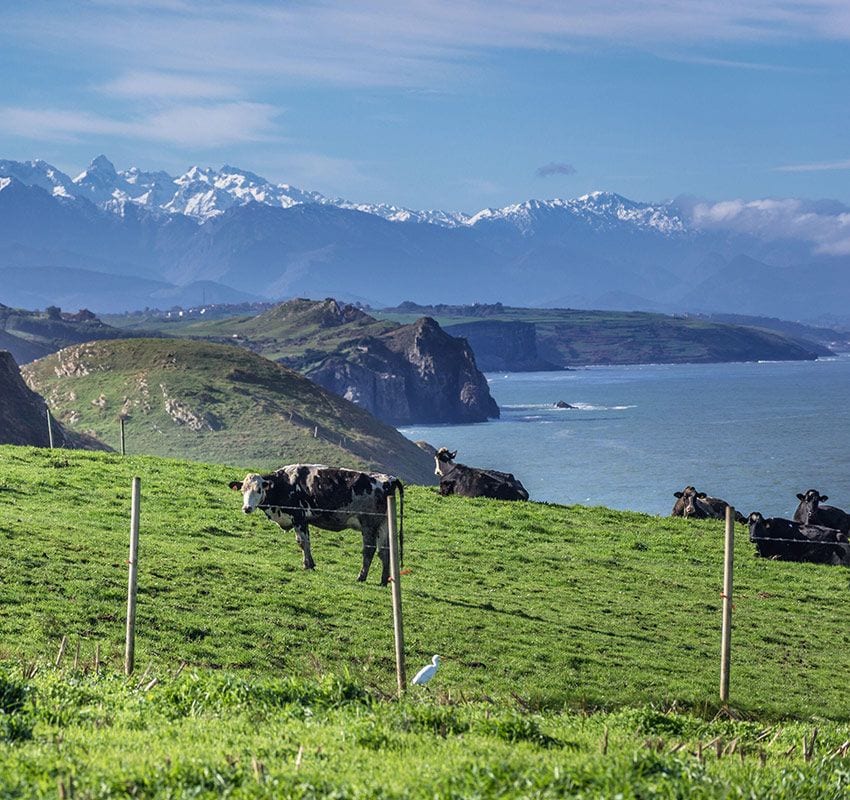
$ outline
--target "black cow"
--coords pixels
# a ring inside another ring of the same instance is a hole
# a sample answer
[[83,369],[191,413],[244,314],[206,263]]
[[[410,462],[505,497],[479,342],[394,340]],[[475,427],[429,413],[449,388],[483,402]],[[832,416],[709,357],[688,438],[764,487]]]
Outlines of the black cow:
[[403,487],[401,481],[390,475],[316,465],[295,464],[285,466],[270,474],[264,475],[249,473],[243,480],[230,482],[229,487],[243,494],[243,513],[250,513],[256,508],[261,508],[268,518],[285,530],[295,529],[295,539],[303,551],[303,567],[314,570],[315,564],[311,553],[308,523],[326,530],[339,531],[347,528],[360,529],[363,541],[363,561],[358,580],[365,581],[377,547],[382,563],[381,586],[387,585],[389,578],[389,543],[386,499],[398,489],[400,498],[400,523],[399,528],[400,552],[403,541]]
[[846,533],[850,532],[850,514],[839,508],[827,505],[821,505],[822,501],[828,500],[828,496],[822,495],[815,489],[810,489],[805,494],[797,493],[797,497],[800,502],[793,515],[793,519],[804,524],[819,525],[840,530]]
[[[729,503],[719,498],[711,497],[703,492],[699,492],[692,486],[686,486],[683,491],[674,493],[674,497],[677,498],[670,516],[680,516],[688,518],[703,519],[710,518],[725,519],[726,509]],[[741,524],[746,524],[746,518],[736,510],[734,519]]]
[[493,470],[478,469],[453,462],[458,451],[450,451],[444,447],[435,454],[435,474],[440,477],[440,494],[445,496],[453,494],[469,497],[485,497],[504,500],[528,500],[529,495],[521,483],[512,474]]
[[764,518],[759,512],[753,512],[748,517],[750,541],[754,543],[759,555],[766,558],[850,566],[850,545],[846,534],[838,530],[816,525],[809,525],[782,518]]

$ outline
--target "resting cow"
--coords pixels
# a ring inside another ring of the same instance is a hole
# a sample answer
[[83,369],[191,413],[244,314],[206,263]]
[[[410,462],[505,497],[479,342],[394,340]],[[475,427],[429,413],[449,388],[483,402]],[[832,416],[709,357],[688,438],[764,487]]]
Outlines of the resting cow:
[[454,494],[469,497],[485,497],[504,500],[528,500],[529,495],[521,483],[512,474],[493,470],[478,469],[454,462],[457,451],[450,451],[444,447],[435,454],[435,473],[440,479],[440,495]]
[[[400,497],[400,516],[403,520],[403,487],[401,481],[392,476],[324,466],[296,464],[285,466],[270,474],[264,475],[249,473],[243,480],[230,482],[230,488],[242,493],[244,514],[261,507],[268,518],[285,530],[295,529],[295,539],[303,551],[303,565],[305,569],[314,569],[315,565],[311,551],[308,524],[327,530],[338,531],[348,528],[359,529],[363,538],[362,567],[357,580],[365,581],[377,548],[382,562],[381,586],[387,585],[389,578],[389,543],[387,513],[387,498],[398,489]],[[400,552],[403,539],[403,521],[399,526]]]
[[[682,516],[687,518],[704,519],[708,518],[725,519],[726,509],[729,503],[722,499],[708,496],[703,492],[699,492],[692,486],[686,486],[683,491],[674,493],[674,497],[677,498],[670,516]],[[741,524],[746,524],[746,518],[739,512],[735,510],[735,521]]]
[[758,511],[750,514],[748,519],[750,541],[754,543],[759,555],[766,558],[850,566],[850,545],[846,534],[840,531],[822,526],[804,524],[782,518],[764,518]]
[[806,524],[819,525],[840,530],[846,533],[850,532],[850,514],[839,508],[827,505],[821,505],[822,501],[828,500],[828,496],[822,495],[815,489],[810,489],[805,494],[797,493],[797,497],[800,502],[793,516],[793,520]]

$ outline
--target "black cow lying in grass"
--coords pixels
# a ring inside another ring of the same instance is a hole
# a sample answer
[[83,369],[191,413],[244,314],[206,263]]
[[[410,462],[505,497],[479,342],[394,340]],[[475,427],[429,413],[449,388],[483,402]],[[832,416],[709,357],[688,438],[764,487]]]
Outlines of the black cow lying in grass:
[[828,496],[822,495],[815,489],[810,489],[805,494],[797,493],[797,497],[800,502],[793,516],[793,520],[806,524],[819,525],[840,530],[846,533],[850,532],[850,514],[839,508],[827,505],[821,505],[821,502],[828,500]]
[[387,585],[389,578],[389,543],[386,499],[398,489],[400,497],[400,519],[399,529],[400,551],[403,540],[403,487],[401,481],[392,476],[324,466],[295,464],[286,466],[270,474],[264,475],[249,473],[243,480],[230,482],[229,487],[243,494],[243,513],[251,513],[256,508],[261,508],[268,518],[285,530],[294,529],[296,540],[303,552],[304,569],[314,569],[315,565],[311,552],[308,522],[325,530],[338,531],[348,528],[361,530],[363,540],[362,567],[357,580],[365,581],[377,548],[382,562],[381,586]]
[[[674,493],[674,497],[677,498],[670,516],[681,516],[686,518],[705,519],[710,518],[725,519],[726,509],[729,503],[719,498],[711,497],[703,492],[699,492],[692,486],[686,486],[683,491]],[[735,521],[741,524],[746,524],[746,518],[739,512],[735,510]]]
[[453,462],[457,451],[450,451],[444,447],[435,454],[435,474],[440,477],[440,494],[444,496],[454,494],[469,497],[485,497],[504,500],[528,500],[529,495],[519,480],[511,474],[498,471],[475,468]]
[[782,518],[764,518],[759,512],[753,512],[748,517],[750,541],[755,544],[758,554],[765,558],[793,561],[802,561],[846,566],[850,567],[850,545],[846,534],[838,530],[816,525],[808,525]]

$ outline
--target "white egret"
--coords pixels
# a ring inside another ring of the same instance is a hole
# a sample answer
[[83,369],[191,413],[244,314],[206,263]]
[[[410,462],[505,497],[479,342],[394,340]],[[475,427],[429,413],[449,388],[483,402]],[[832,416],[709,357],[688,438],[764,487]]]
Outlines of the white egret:
[[435,654],[432,658],[432,663],[420,669],[414,677],[411,682],[412,685],[424,685],[432,679],[436,673],[440,663],[440,656]]

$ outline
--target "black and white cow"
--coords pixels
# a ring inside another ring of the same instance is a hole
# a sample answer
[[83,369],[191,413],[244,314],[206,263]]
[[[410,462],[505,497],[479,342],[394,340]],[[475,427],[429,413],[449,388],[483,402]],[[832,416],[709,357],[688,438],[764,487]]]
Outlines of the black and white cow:
[[850,545],[846,534],[838,530],[818,525],[809,525],[782,518],[764,518],[759,512],[752,512],[748,518],[750,541],[754,543],[759,555],[766,558],[850,566]]
[[820,525],[840,530],[846,533],[850,532],[850,514],[839,508],[827,505],[821,505],[822,502],[828,500],[828,496],[822,495],[815,489],[810,489],[804,494],[800,493],[796,495],[800,502],[793,516],[793,520],[806,524]]
[[303,565],[305,569],[314,569],[315,563],[312,557],[308,524],[327,530],[338,531],[348,528],[361,530],[363,543],[362,567],[357,580],[365,581],[377,548],[382,564],[381,586],[388,585],[390,567],[387,510],[387,498],[398,489],[400,498],[400,521],[399,528],[400,550],[403,545],[403,486],[400,480],[390,475],[317,465],[294,464],[285,466],[270,474],[264,475],[249,473],[243,480],[230,482],[229,487],[243,494],[243,513],[251,513],[257,508],[262,509],[268,518],[285,530],[294,529],[296,541],[303,551]]
[[440,494],[444,496],[454,494],[469,497],[485,497],[504,500],[528,500],[529,495],[519,480],[511,474],[498,471],[475,468],[453,462],[458,451],[450,451],[444,447],[438,450],[435,456],[435,473],[440,479]]
[[[726,509],[729,503],[719,498],[709,496],[703,492],[699,492],[692,486],[686,486],[683,491],[673,493],[676,500],[670,516],[681,516],[686,518],[703,519],[710,518],[725,519]],[[746,524],[747,520],[741,513],[735,510],[735,521],[741,524]]]

